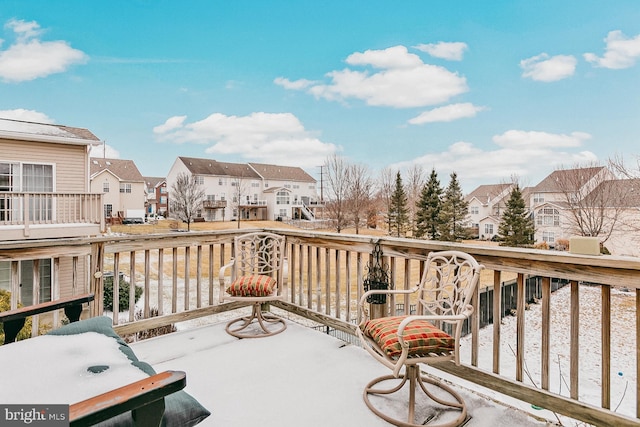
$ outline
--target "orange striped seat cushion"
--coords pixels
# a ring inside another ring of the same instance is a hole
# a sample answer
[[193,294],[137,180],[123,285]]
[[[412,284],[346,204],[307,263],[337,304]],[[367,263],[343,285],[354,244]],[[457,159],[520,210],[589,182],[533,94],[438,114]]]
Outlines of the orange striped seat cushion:
[[262,275],[252,275],[248,276],[241,276],[234,281],[226,290],[227,293],[233,296],[262,297],[271,295],[276,285],[275,279],[271,277]]
[[[455,339],[426,320],[416,320],[408,324],[404,331],[403,339],[409,344],[409,356],[426,355],[430,353],[446,353],[454,350],[455,346]],[[364,334],[372,339],[388,356],[392,357],[399,356],[402,351],[398,338],[398,329],[401,322],[407,316],[394,316],[368,320],[361,328]]]

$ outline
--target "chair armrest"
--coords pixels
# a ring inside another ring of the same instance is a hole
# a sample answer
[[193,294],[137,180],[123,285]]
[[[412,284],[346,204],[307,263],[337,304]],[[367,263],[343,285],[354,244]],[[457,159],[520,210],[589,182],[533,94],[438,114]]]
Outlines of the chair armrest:
[[230,262],[225,265],[222,266],[219,271],[219,283],[220,287],[219,302],[221,302],[224,300],[225,290],[225,276],[226,270],[227,270],[232,267],[235,263],[235,259],[232,259]]
[[164,413],[164,397],[182,389],[186,386],[186,374],[182,371],[165,371],[160,373],[83,401],[70,405],[70,426],[75,427],[90,425],[106,420],[131,410],[133,411],[133,417],[137,425],[159,425]]
[[411,294],[416,292],[419,288],[417,286],[406,290],[386,289],[382,289],[370,290],[364,293],[361,297],[358,304],[361,308],[365,305],[367,298],[372,295],[386,295],[397,294],[395,295],[402,294]]
[[371,295],[392,295],[390,294],[398,295],[411,294],[416,292],[420,287],[416,286],[412,288],[407,290],[383,289],[371,290],[364,293],[361,297],[358,303],[359,313],[358,325],[363,325],[365,321],[369,318],[369,313],[367,308],[365,304],[367,304],[367,298]]

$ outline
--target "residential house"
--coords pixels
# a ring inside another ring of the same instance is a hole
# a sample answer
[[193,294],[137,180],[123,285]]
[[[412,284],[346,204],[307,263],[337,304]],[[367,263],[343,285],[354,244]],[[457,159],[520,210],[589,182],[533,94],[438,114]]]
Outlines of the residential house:
[[[527,207],[534,219],[536,243],[544,242],[551,248],[558,247],[558,243],[569,242],[572,236],[596,235],[612,254],[640,256],[640,180],[618,180],[607,167],[597,167],[579,168],[553,171],[537,185],[521,190]],[[465,198],[469,203],[469,221],[477,227],[479,238],[490,238],[491,232],[497,235],[500,218],[510,194],[511,186],[495,185],[483,185],[476,189]]]
[[556,170],[531,189],[529,205],[535,219],[535,242],[546,242],[549,246],[554,247],[558,240],[569,240],[572,236],[580,235],[580,231],[575,228],[571,215],[571,202],[583,201],[600,183],[616,178],[607,168],[603,166],[594,167]]
[[[0,118],[0,242],[31,239],[64,238],[95,236],[104,231],[104,221],[102,213],[102,193],[90,193],[89,178],[89,153],[92,146],[100,144],[100,140],[87,129],[51,124],[30,122]],[[0,289],[12,291],[14,300],[25,305],[50,300],[52,295],[63,297],[71,294],[74,280],[82,277],[87,267],[66,256],[55,269],[51,259],[23,259],[13,265],[8,261],[0,261]],[[52,290],[52,278],[55,273],[63,287]],[[40,283],[34,287],[33,278],[34,269],[40,269]],[[18,282],[11,283],[11,267],[18,270]]]
[[313,219],[315,215],[314,210],[319,206],[316,190],[316,180],[299,167],[283,166],[253,163],[234,163],[220,162],[210,159],[178,157],[167,176],[167,184],[170,189],[179,174],[184,173],[196,177],[197,182],[205,189],[206,197],[199,215],[208,221],[238,220],[267,220],[297,218],[304,219]]
[[481,185],[464,198],[469,204],[468,210],[469,214],[469,222],[475,236],[482,240],[490,240],[498,234],[498,229],[501,217],[514,184],[495,184],[491,185]]
[[165,177],[144,177],[146,195],[145,210],[147,215],[157,215],[166,216],[168,209],[168,192]]
[[124,218],[135,218],[144,219],[145,213],[145,180],[132,160],[100,158],[92,157],[90,164],[90,191],[103,193],[103,207],[104,217],[110,222],[119,222]]

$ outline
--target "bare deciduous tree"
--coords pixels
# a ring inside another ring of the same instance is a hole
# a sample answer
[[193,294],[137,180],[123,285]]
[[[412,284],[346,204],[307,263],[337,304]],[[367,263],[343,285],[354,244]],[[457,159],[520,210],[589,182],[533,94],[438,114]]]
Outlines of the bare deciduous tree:
[[359,234],[360,225],[361,219],[366,219],[372,199],[373,184],[366,165],[354,165],[347,166],[349,170],[347,175],[348,183],[347,194],[348,208],[350,215],[353,220],[356,234]]
[[567,205],[566,215],[569,220],[571,232],[577,235],[599,237],[601,244],[607,241],[616,227],[623,211],[626,209],[625,200],[631,187],[626,185],[615,177],[607,167],[594,164],[582,167],[578,166],[571,169],[558,169],[553,173],[557,190],[562,196],[562,201]]
[[396,173],[389,168],[385,168],[381,170],[378,181],[378,192],[377,199],[382,200],[382,204],[384,205],[384,209],[385,215],[387,219],[387,230],[391,230],[391,223],[389,214],[391,207],[392,196],[395,185]]
[[171,212],[187,223],[188,230],[190,231],[190,224],[202,207],[202,203],[205,197],[205,191],[197,182],[196,176],[185,173],[181,173],[177,175],[176,182],[172,184],[171,188],[170,199]]
[[424,186],[423,168],[419,165],[415,164],[407,170],[405,184],[406,189],[409,224],[409,230],[411,230],[412,235],[415,236],[416,232],[416,226],[417,220],[416,216],[417,208],[417,204],[421,197],[422,190]]
[[346,161],[340,156],[333,154],[325,161],[327,191],[328,195],[326,203],[326,213],[333,222],[335,228],[338,233],[347,226],[348,220],[348,209],[347,202],[348,198],[349,174],[349,167]]
[[240,229],[240,224],[242,217],[242,211],[241,207],[243,203],[243,198],[246,199],[248,194],[247,187],[247,181],[241,176],[236,176],[231,179],[231,184],[233,188],[232,193],[232,201],[231,205],[233,212],[237,212],[236,218],[237,224],[237,228]]
[[640,156],[635,156],[635,168],[627,164],[624,159],[621,155],[615,155],[613,158],[609,159],[609,165],[611,169],[616,173],[623,177],[630,179],[635,179],[640,178]]

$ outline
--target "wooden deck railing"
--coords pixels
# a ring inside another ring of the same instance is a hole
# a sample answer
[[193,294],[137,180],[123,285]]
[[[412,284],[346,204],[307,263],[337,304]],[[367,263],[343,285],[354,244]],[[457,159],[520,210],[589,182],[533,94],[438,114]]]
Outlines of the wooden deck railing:
[[[501,372],[501,321],[493,322],[492,343],[487,351],[479,342],[477,310],[472,320],[471,352],[459,367],[449,363],[438,367],[444,371],[537,406],[595,425],[640,425],[638,378],[640,374],[638,363],[640,352],[640,260],[635,258],[577,255],[559,252],[484,246],[395,238],[348,235],[277,229],[272,231],[287,236],[288,269],[288,300],[275,304],[279,308],[346,332],[353,332],[358,315],[357,306],[371,253],[376,242],[381,246],[392,286],[405,290],[418,283],[428,252],[455,248],[473,254],[486,268],[481,279],[481,287],[494,287],[493,309],[496,314],[501,312],[500,292],[496,292],[505,281],[515,278],[519,295],[516,312],[515,372]],[[76,284],[76,293],[91,292],[97,296],[92,308],[92,315],[102,315],[103,273],[109,272],[143,288],[140,314],[136,312],[134,286],[129,289],[129,310],[112,318],[117,331],[123,335],[241,308],[239,303],[218,304],[218,268],[229,260],[234,235],[254,230],[243,229],[214,232],[199,232],[138,236],[107,237],[14,245],[0,242],[0,261],[52,256],[55,267],[63,257],[72,257],[75,270],[74,278],[89,277],[90,285]],[[630,290],[636,323],[626,325],[627,351],[634,356],[636,371],[629,374],[631,389],[626,393],[635,403],[635,413],[617,413],[612,401],[611,347],[612,292],[617,286]],[[567,354],[569,360],[568,393],[560,393],[551,389],[550,368],[554,330],[562,325],[551,325],[551,278],[568,280],[571,294],[569,312],[570,343]],[[591,332],[592,325],[580,325],[581,283],[597,284],[600,292],[599,348],[589,349],[601,353],[598,366],[581,366],[580,338]],[[541,326],[526,321],[525,278],[532,275],[542,277]],[[538,386],[530,385],[525,342],[526,332],[532,329],[540,333],[540,377],[532,379]],[[600,402],[582,401],[579,378],[596,375],[602,388]],[[413,304],[407,296],[396,300],[390,300],[384,310],[392,314]],[[491,358],[491,368],[479,368],[479,359]],[[115,286],[112,303],[116,308],[122,296]],[[60,288],[54,267],[53,290]]]
[[[76,235],[98,234],[104,230],[104,216],[102,202],[102,194],[81,193],[23,192],[0,192],[0,229],[4,235],[2,239],[53,237],[70,237]],[[44,226],[52,226],[52,225],[73,226],[92,226],[95,230],[91,233],[83,232],[75,234],[53,233],[49,227],[47,234],[33,236],[33,228],[40,229]],[[21,230],[19,234],[11,235],[12,230]]]

